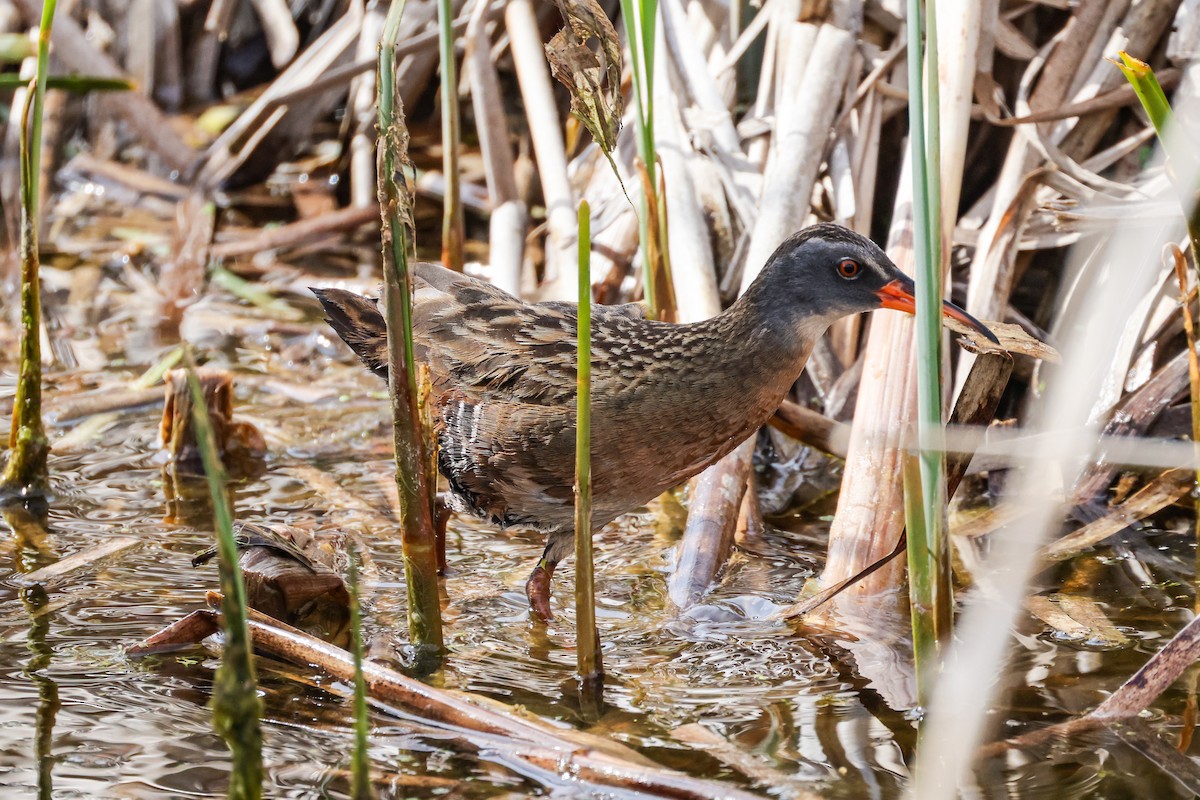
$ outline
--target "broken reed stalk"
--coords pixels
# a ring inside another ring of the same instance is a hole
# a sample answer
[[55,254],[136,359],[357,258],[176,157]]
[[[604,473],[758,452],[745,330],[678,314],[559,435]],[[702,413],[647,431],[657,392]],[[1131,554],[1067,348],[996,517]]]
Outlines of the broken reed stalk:
[[347,539],[347,586],[349,595],[350,621],[350,647],[353,658],[353,672],[354,746],[351,768],[351,797],[355,800],[370,800],[374,795],[370,778],[370,763],[368,749],[368,738],[369,728],[366,685],[363,670],[363,655],[362,618],[359,585],[360,572],[358,554],[353,542]]
[[442,144],[445,187],[443,217],[442,262],[447,268],[459,271],[463,269],[464,249],[464,220],[461,196],[459,163],[461,132],[458,102],[458,86],[453,37],[454,8],[451,0],[438,0],[439,40]]
[[214,727],[231,749],[232,763],[228,796],[232,800],[255,800],[261,797],[263,773],[262,768],[261,701],[257,693],[257,682],[248,625],[247,595],[239,564],[229,497],[226,491],[226,475],[220,458],[206,406],[204,394],[191,353],[185,355],[188,386],[192,397],[193,427],[212,501],[213,521],[217,543],[222,615],[225,635],[221,664],[214,679],[213,696]]
[[44,429],[41,411],[41,318],[38,239],[38,215],[40,188],[42,124],[47,80],[49,44],[57,0],[45,0],[38,33],[36,72],[32,90],[27,94],[20,126],[20,165],[21,229],[19,249],[21,265],[21,336],[18,377],[10,436],[10,454],[0,480],[0,493],[41,494],[47,489],[49,444]]
[[643,191],[641,212],[639,216],[639,232],[646,300],[652,318],[674,317],[670,275],[662,258],[666,240],[660,237],[664,223],[654,221],[663,210],[659,196],[659,163],[655,147],[653,81],[658,1],[654,0],[620,0],[621,14],[629,44],[633,77],[635,130],[638,158],[641,162]]
[[575,497],[576,610],[577,666],[578,677],[585,690],[597,691],[602,687],[603,671],[598,631],[596,627],[591,499],[592,495],[590,452],[591,430],[590,422],[591,348],[590,217],[590,205],[583,199],[578,207],[578,283],[577,362]]
[[924,703],[930,695],[942,645],[948,641],[951,620],[949,558],[944,515],[944,461],[942,405],[942,304],[940,172],[939,100],[934,4],[928,4],[928,68],[923,76],[921,0],[908,0],[909,135],[912,158],[914,241],[916,284],[916,332],[917,336],[918,452],[921,503],[905,501],[910,580],[910,596],[914,654],[919,701]]
[[434,671],[440,664],[443,647],[435,536],[433,521],[434,484],[429,480],[431,459],[423,431],[412,330],[412,286],[408,263],[411,241],[411,198],[399,172],[407,163],[407,135],[400,98],[395,83],[395,53],[405,1],[396,0],[387,12],[378,53],[378,100],[379,130],[378,175],[382,222],[382,245],[384,276],[384,310],[387,327],[389,392],[392,403],[396,473],[402,517],[401,537],[407,587],[409,631],[419,671]]

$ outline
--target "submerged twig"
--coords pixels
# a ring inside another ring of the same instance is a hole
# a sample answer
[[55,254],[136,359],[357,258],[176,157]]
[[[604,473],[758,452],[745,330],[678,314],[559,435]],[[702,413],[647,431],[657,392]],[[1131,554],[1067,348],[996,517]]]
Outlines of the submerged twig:
[[[552,776],[566,776],[567,785],[641,791],[678,800],[711,800],[714,796],[734,800],[749,800],[756,796],[735,788],[658,767],[619,743],[554,725],[529,716],[494,701],[482,702],[467,694],[429,686],[369,660],[362,665],[370,701],[386,713],[395,713],[396,707],[459,735],[479,751],[534,766]],[[347,684],[353,679],[353,657],[347,652],[252,611],[250,625],[257,650],[304,667],[314,667]]]

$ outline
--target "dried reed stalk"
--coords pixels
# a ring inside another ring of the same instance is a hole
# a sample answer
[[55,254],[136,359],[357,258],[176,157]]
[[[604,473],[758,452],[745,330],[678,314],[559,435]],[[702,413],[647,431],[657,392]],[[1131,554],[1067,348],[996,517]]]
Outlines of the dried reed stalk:
[[511,0],[505,8],[505,21],[528,122],[546,206],[549,234],[546,249],[548,279],[540,289],[544,299],[568,300],[575,296],[576,274],[574,249],[576,228],[574,195],[568,179],[564,144],[558,107],[555,101],[537,19],[530,0]]

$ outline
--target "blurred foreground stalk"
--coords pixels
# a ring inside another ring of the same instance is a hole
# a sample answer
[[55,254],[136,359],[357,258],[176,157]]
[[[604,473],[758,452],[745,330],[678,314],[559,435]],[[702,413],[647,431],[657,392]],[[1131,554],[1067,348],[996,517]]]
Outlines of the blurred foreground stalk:
[[[1187,227],[1193,266],[1200,279],[1200,200],[1196,186],[1187,184],[1200,177],[1191,147],[1194,143],[1183,146],[1185,132],[1174,128],[1175,116],[1160,83],[1150,65],[1121,50],[1119,62],[1113,61],[1131,85],[1153,125],[1167,158],[1168,171],[1180,199]],[[1190,300],[1183,254],[1173,246],[1170,255],[1180,286],[1184,326],[1188,349],[1192,439],[1197,452],[1196,482],[1200,487],[1200,369],[1195,348],[1195,332],[1190,309]],[[1196,497],[1195,539],[1200,543],[1200,497]],[[1200,560],[1196,571],[1200,575]]]
[[262,796],[262,741],[260,725],[262,706],[257,691],[257,682],[248,626],[247,597],[238,559],[238,553],[233,531],[233,517],[227,492],[225,471],[220,459],[202,388],[190,352],[186,359],[187,380],[192,398],[193,426],[212,500],[213,520],[217,542],[224,638],[221,664],[214,679],[212,707],[214,727],[230,748],[232,760],[228,797],[232,800],[256,800]]

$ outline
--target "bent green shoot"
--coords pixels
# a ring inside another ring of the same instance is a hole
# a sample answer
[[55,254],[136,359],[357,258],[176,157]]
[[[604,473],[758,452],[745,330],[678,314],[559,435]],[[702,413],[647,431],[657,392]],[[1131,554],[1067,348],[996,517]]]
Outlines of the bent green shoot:
[[233,529],[233,516],[226,488],[226,475],[221,462],[194,362],[189,352],[185,357],[189,389],[192,397],[193,423],[212,502],[214,528],[217,540],[223,622],[225,638],[221,664],[214,679],[213,697],[214,727],[231,749],[232,765],[228,796],[232,800],[256,800],[262,796],[262,740],[260,726],[262,707],[257,691],[257,681],[247,620],[248,604]]
[[0,480],[0,494],[42,494],[47,489],[49,444],[45,433],[41,411],[41,315],[38,232],[42,130],[45,96],[48,78],[48,55],[56,0],[45,0],[38,33],[36,72],[23,109],[19,135],[20,167],[20,234],[19,253],[21,265],[21,336],[18,374],[10,437],[10,453]]
[[398,171],[408,166],[407,149],[408,135],[395,79],[395,54],[405,2],[398,0],[388,9],[378,53],[379,195],[381,204],[384,281],[384,313],[387,325],[389,392],[392,403],[396,473],[402,519],[401,536],[407,588],[410,639],[416,655],[415,666],[420,672],[433,671],[440,667],[443,645],[433,512],[434,502],[430,447],[424,435],[412,329],[412,284],[408,260],[412,248],[411,219],[412,200],[403,178],[397,179]]
[[591,349],[590,215],[589,205],[586,200],[580,203],[578,211],[578,305],[577,338],[576,452],[574,496],[575,501],[576,608],[577,630],[577,672],[582,685],[595,691],[601,685],[603,674],[599,637],[596,625],[595,608],[591,490],[590,427]]
[[[1176,136],[1173,142],[1168,133],[1173,122],[1174,114],[1166,95],[1152,68],[1146,63],[1121,50],[1119,62],[1113,61],[1129,82],[1147,114],[1166,153],[1171,171],[1175,180],[1182,174],[1188,181],[1200,178],[1192,151],[1179,144],[1183,137]],[[1200,271],[1200,200],[1197,196],[1196,186],[1176,186],[1177,191],[1183,200],[1183,210],[1187,225],[1192,254],[1193,265]]]

